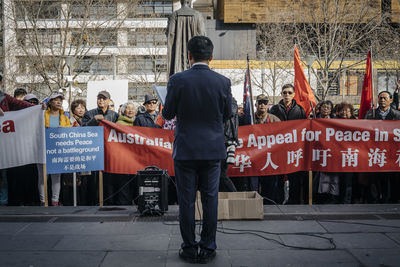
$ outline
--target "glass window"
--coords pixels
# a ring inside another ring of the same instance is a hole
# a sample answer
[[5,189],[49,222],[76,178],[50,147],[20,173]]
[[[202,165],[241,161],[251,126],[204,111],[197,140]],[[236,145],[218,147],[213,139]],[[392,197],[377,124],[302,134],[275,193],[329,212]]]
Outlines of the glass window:
[[57,1],[41,1],[33,2],[19,1],[15,3],[15,11],[17,19],[59,19],[61,12],[61,2]]
[[129,17],[167,17],[171,15],[173,10],[173,1],[153,1],[143,0],[141,1],[140,1],[138,6],[134,10],[130,12]]
[[71,17],[74,18],[81,18],[102,19],[108,19],[113,18],[117,16],[117,3],[113,2],[99,1],[85,1],[89,4],[80,4],[76,3],[71,6]]

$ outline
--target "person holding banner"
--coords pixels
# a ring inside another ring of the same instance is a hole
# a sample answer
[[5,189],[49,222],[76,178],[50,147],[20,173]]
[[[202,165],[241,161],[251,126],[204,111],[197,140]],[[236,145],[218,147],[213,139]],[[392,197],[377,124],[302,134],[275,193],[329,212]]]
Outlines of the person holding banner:
[[85,101],[81,99],[77,99],[77,100],[72,101],[70,109],[72,113],[70,117],[70,120],[73,127],[77,127],[82,126],[82,121],[83,117],[87,110]]
[[[229,79],[211,70],[208,65],[212,59],[213,45],[211,40],[205,36],[194,36],[188,43],[188,57],[191,68],[181,73],[177,73],[170,77],[167,87],[167,94],[162,114],[165,119],[170,120],[176,116],[177,120],[175,131],[175,138],[173,146],[173,155],[178,197],[180,230],[183,241],[178,255],[184,260],[193,263],[207,263],[215,257],[218,207],[218,190],[220,174],[220,161],[227,157],[224,139],[224,131],[223,122],[231,116],[232,106],[231,84]],[[195,206],[196,192],[200,188],[203,213],[203,224],[200,241],[196,243],[195,222]]]
[[[55,92],[50,95],[47,109],[44,114],[45,118],[45,128],[66,127],[72,127],[69,118],[63,113],[62,104],[64,99],[64,95],[58,92]],[[59,197],[61,185],[60,180],[61,174],[51,174],[52,188],[52,206],[59,206]],[[39,184],[38,182],[39,195],[42,206],[45,202],[44,181],[43,172],[43,168],[40,163],[38,166]]]
[[[117,205],[132,205],[133,196],[132,187],[134,186],[127,186],[129,183],[132,175],[126,174],[119,174],[113,173],[115,174],[110,174],[113,178],[110,185],[110,193],[116,194],[108,202]],[[121,106],[121,114],[118,118],[116,123],[122,125],[133,126],[134,121],[136,112],[136,110],[133,102],[129,101]]]
[[117,121],[118,117],[118,113],[109,109],[110,97],[110,93],[106,91],[100,91],[97,96],[97,108],[87,111],[82,119],[82,126],[99,126],[99,121],[104,120],[110,121],[115,123]]
[[[261,190],[261,195],[268,198],[273,200],[278,203],[282,203],[283,199],[283,180],[278,174],[273,176],[269,176],[251,177],[252,179],[256,178],[256,182],[260,184]],[[275,122],[279,122],[281,120],[273,114],[268,113],[268,106],[269,100],[267,96],[263,94],[261,94],[256,97],[256,105],[255,103],[256,110],[254,116],[255,120],[255,124],[267,124]],[[267,201],[265,198],[264,202],[267,203]]]
[[[372,188],[371,192],[378,192],[375,194],[371,194],[371,202],[376,203],[387,203],[390,198],[397,201],[398,196],[398,191],[392,190],[395,188],[397,189],[399,187],[398,182],[398,173],[381,173],[375,173],[369,174],[370,185]],[[395,110],[391,105],[393,101],[393,95],[388,91],[381,91],[378,95],[378,108],[374,109],[370,109],[366,114],[365,119],[380,120],[400,120],[400,111]]]
[[121,115],[119,116],[117,122],[115,123],[119,124],[133,126],[134,124],[135,117],[136,113],[136,109],[134,103],[130,101],[121,106],[120,111],[121,111]]
[[[281,92],[283,99],[277,104],[272,107],[269,112],[277,117],[282,121],[295,120],[302,119],[306,119],[306,114],[303,108],[299,105],[298,105],[294,99],[295,95],[295,87],[291,84],[285,84],[282,88]],[[302,172],[298,172],[289,174],[284,179],[289,179],[289,204],[300,204],[302,199],[301,192],[303,187],[303,197],[307,196],[308,186],[306,186],[307,182],[307,176]]]
[[145,108],[145,110],[138,109],[138,112],[134,121],[134,125],[137,126],[142,127],[161,128],[156,122],[158,116],[158,112],[156,111],[158,102],[156,97],[150,94],[146,94],[148,95],[145,95],[145,100],[143,104]]
[[[110,100],[111,98],[110,93],[104,90],[99,92],[97,96],[97,108],[87,111],[84,116],[82,120],[82,126],[99,126],[99,121],[104,120],[110,121],[114,123],[118,120],[119,114],[109,109]],[[98,185],[98,176],[99,172],[92,172],[92,178],[87,180],[88,184],[87,183],[88,193],[87,199],[89,205],[97,205],[98,195],[97,191]],[[106,199],[113,193],[110,185],[112,182],[112,176],[108,173],[104,173],[104,198]],[[108,204],[110,202],[104,202]]]

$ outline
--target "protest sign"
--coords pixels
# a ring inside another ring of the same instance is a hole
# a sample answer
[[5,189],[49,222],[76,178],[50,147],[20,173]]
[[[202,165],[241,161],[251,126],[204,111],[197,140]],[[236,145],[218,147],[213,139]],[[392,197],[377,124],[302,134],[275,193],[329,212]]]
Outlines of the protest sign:
[[40,105],[16,111],[4,112],[4,116],[0,116],[0,147],[2,151],[0,158],[0,169],[3,169],[35,163],[45,163],[45,146],[44,115]]
[[[239,145],[236,151],[234,164],[229,168],[228,176],[259,176],[290,173],[300,171],[352,172],[400,171],[400,127],[398,122],[393,121],[321,119],[303,120],[289,121],[239,127]],[[167,170],[170,175],[174,175],[172,155],[173,131],[142,127],[122,126],[103,120],[104,132],[105,156],[105,172],[133,174],[147,166],[154,165]]]
[[51,174],[56,173],[67,173],[91,171],[102,170],[104,169],[104,154],[103,131],[103,127],[95,127],[74,127],[46,128],[46,151],[47,173]]

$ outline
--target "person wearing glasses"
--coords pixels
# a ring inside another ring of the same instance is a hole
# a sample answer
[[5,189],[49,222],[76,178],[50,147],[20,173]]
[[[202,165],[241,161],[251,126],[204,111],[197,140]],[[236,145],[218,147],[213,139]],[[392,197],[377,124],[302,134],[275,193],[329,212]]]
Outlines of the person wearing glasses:
[[[97,108],[90,110],[86,112],[83,117],[81,126],[99,126],[99,121],[104,120],[110,121],[115,123],[117,121],[119,114],[109,109],[110,97],[110,93],[106,91],[100,91],[97,96]],[[87,197],[88,205],[96,205],[98,202],[98,190],[97,192],[98,184],[98,171],[92,173],[92,177],[87,180]],[[104,199],[107,199],[112,193],[112,175],[108,173],[104,172]],[[111,204],[110,202],[104,201],[105,204]]]
[[[370,190],[369,203],[384,203],[393,202],[397,203],[398,199],[399,186],[398,181],[398,173],[380,172],[375,173],[371,173],[367,174],[369,180],[370,186]],[[400,111],[396,110],[392,105],[393,99],[393,95],[388,91],[381,91],[378,95],[378,107],[375,109],[370,109],[365,116],[365,119],[374,120],[400,120]]]
[[[252,184],[256,183],[256,191],[258,188],[258,183],[261,188],[261,195],[270,199],[272,199],[276,202],[283,202],[283,181],[277,174],[272,176],[249,177],[249,183]],[[255,105],[256,109],[254,117],[255,124],[267,124],[280,121],[280,119],[274,115],[268,113],[268,106],[269,100],[267,96],[263,94],[261,94],[256,97],[256,103]],[[268,202],[266,199],[265,201],[266,205]]]
[[25,96],[23,100],[34,105],[38,105],[39,103],[39,99],[35,96],[37,95],[32,94],[29,94],[25,95]]
[[145,110],[138,108],[137,114],[136,118],[134,122],[134,126],[146,127],[157,128],[161,128],[160,126],[155,123],[158,116],[159,115],[157,111],[157,104],[158,102],[156,97],[152,95],[148,94],[146,95],[145,96],[145,100],[143,104],[145,108]]
[[[285,84],[282,88],[281,93],[282,99],[279,103],[275,105],[270,109],[270,113],[278,117],[282,121],[294,120],[301,119],[306,119],[306,115],[304,109],[299,105],[298,105],[294,99],[295,95],[295,87],[291,84]],[[303,201],[305,201],[305,198],[308,194],[308,183],[306,173],[302,172],[296,172],[284,176],[284,180],[289,180],[289,204],[302,204],[301,188],[303,187]]]
[[113,100],[111,99],[110,98],[109,105],[108,106],[109,110],[115,111],[115,104]]
[[97,108],[87,111],[82,119],[82,126],[97,126],[99,125],[99,121],[104,120],[110,121],[115,123],[117,121],[118,117],[118,113],[114,112],[115,111],[110,110],[109,105],[110,101],[110,96],[109,92],[105,91],[100,91],[97,96]]

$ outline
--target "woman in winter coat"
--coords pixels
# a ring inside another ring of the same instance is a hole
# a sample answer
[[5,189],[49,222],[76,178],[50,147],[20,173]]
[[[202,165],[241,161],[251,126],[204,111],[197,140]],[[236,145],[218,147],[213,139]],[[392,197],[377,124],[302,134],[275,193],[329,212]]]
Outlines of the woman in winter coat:
[[[49,98],[48,107],[44,114],[45,118],[45,128],[68,127],[72,127],[69,118],[65,115],[62,109],[62,103],[64,99],[63,94],[57,92],[53,92]],[[51,174],[52,188],[52,195],[51,199],[52,203],[52,206],[59,206],[60,182],[60,174]],[[42,167],[41,163],[39,167],[38,165],[39,182],[38,186],[41,205],[45,204],[44,192],[43,165]]]
[[120,109],[121,113],[116,123],[118,124],[127,125],[133,126],[133,125],[135,118],[136,113],[136,109],[133,102],[128,102],[124,104],[123,104]]

